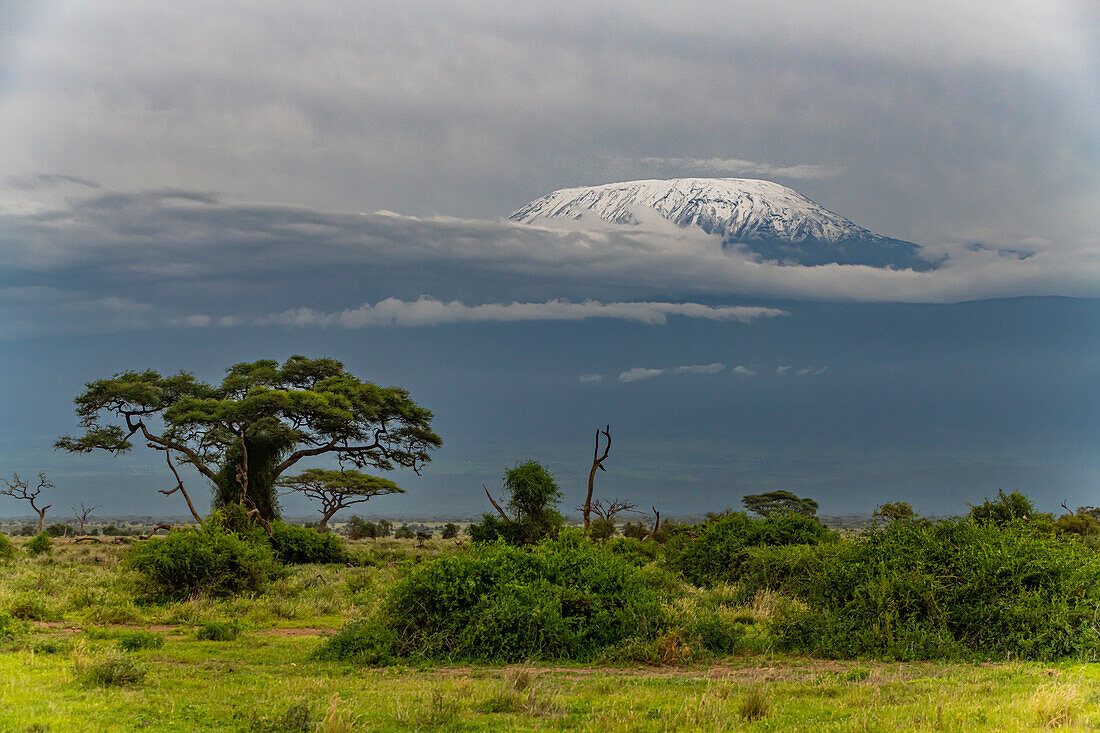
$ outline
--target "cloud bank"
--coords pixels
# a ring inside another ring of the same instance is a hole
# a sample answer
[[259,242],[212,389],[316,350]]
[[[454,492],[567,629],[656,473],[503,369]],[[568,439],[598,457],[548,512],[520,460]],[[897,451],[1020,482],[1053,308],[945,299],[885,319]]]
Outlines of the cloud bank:
[[393,298],[336,313],[322,313],[306,308],[289,310],[258,320],[259,325],[279,325],[300,327],[333,326],[352,329],[373,326],[409,327],[461,323],[540,321],[578,321],[596,318],[623,320],[651,324],[664,324],[673,316],[742,323],[761,318],[770,318],[790,314],[779,308],[743,306],[709,306],[693,303],[634,302],[604,303],[589,301],[579,303],[557,300],[535,303],[491,303],[471,306],[458,301],[445,302],[428,296],[421,296],[416,301],[408,302]]
[[497,220],[410,217],[391,213],[347,214],[286,205],[227,203],[207,192],[170,189],[134,192],[105,191],[67,182],[79,190],[48,206],[0,213],[0,299],[7,317],[0,336],[123,329],[136,326],[268,323],[356,328],[368,325],[609,318],[658,323],[672,315],[734,321],[779,315],[773,311],[722,304],[734,298],[936,303],[1024,295],[1100,296],[1100,244],[1029,241],[980,246],[964,241],[927,247],[931,257],[947,257],[944,265],[929,273],[846,265],[800,266],[760,261],[696,229],[629,227],[602,223],[550,228]]

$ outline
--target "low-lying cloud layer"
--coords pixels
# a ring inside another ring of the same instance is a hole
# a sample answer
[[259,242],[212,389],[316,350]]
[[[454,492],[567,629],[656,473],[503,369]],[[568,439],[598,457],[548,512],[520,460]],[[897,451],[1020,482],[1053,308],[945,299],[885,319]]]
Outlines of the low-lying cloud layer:
[[322,313],[306,308],[290,310],[258,321],[262,326],[272,324],[301,327],[322,326],[337,326],[345,328],[360,328],[368,326],[391,326],[404,327],[462,323],[537,321],[576,321],[598,318],[632,321],[650,324],[665,324],[671,315],[718,321],[748,322],[755,319],[788,315],[787,311],[775,308],[744,306],[709,306],[693,303],[633,302],[603,303],[592,301],[573,303],[566,301],[492,303],[470,306],[458,301],[444,302],[428,296],[422,296],[415,301],[408,302],[395,298],[387,298],[374,305],[366,304],[358,308],[332,313]]
[[[205,192],[173,190],[129,193],[101,191],[59,175],[51,181],[70,185],[65,197],[32,211],[0,213],[0,296],[9,317],[3,335],[127,327],[141,323],[186,325],[256,323],[354,327],[479,321],[568,320],[601,317],[658,322],[672,314],[733,321],[777,314],[768,310],[720,303],[734,298],[809,299],[878,302],[946,302],[1019,295],[1100,296],[1100,251],[1083,243],[1001,242],[975,247],[970,241],[928,247],[930,257],[947,257],[945,265],[930,273],[837,264],[809,267],[758,261],[749,254],[727,249],[700,230],[586,224],[576,229],[527,226],[507,221],[409,217],[390,213],[347,214],[271,204],[233,204]],[[82,302],[113,315],[82,323]]]

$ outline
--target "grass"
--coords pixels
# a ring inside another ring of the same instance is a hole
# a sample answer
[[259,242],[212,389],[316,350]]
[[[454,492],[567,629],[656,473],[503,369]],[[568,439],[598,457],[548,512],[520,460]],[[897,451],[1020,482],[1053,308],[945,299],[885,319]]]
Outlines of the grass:
[[[400,558],[366,567],[297,566],[265,593],[221,601],[198,599],[161,606],[135,604],[130,598],[132,580],[116,563],[123,546],[79,544],[57,539],[52,556],[21,556],[0,566],[0,613],[18,610],[11,636],[0,641],[0,731],[41,729],[82,731],[215,729],[220,730],[577,730],[606,731],[723,730],[885,731],[904,730],[1024,730],[1100,727],[1100,665],[1015,663],[991,665],[928,663],[838,662],[772,654],[763,630],[780,599],[762,594],[745,604],[734,587],[720,586],[669,600],[669,613],[688,627],[699,619],[714,619],[744,631],[744,645],[733,654],[702,653],[674,635],[602,666],[367,667],[309,660],[322,632],[376,609],[381,590],[404,571]],[[202,640],[196,631],[207,625],[236,625],[240,635],[223,641]],[[384,549],[396,557],[400,545]]]

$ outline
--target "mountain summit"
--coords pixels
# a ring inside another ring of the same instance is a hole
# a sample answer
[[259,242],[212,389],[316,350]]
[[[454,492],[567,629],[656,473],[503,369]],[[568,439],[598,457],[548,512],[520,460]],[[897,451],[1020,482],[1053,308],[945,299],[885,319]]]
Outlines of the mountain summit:
[[513,221],[530,224],[563,219],[580,220],[591,215],[615,224],[642,225],[647,211],[651,211],[681,227],[697,226],[708,233],[722,237],[723,247],[744,248],[765,260],[809,266],[833,263],[920,270],[934,269],[935,265],[919,256],[919,245],[878,235],[828,210],[790,188],[765,180],[728,178],[687,178],[664,180],[643,180],[557,190],[525,205],[508,217]]

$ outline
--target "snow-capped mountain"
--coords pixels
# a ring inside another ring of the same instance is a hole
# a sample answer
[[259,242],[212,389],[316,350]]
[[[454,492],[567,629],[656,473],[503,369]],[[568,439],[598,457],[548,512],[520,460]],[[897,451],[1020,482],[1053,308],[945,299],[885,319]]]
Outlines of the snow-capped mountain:
[[790,188],[765,180],[728,178],[719,179],[689,178],[665,180],[643,180],[558,190],[525,205],[508,217],[513,221],[530,224],[563,219],[579,220],[592,216],[616,224],[641,225],[648,209],[681,227],[698,226],[706,232],[721,237],[725,247],[743,247],[763,259],[809,265],[836,263],[927,270],[936,266],[919,257],[919,245],[878,235],[828,210]]

